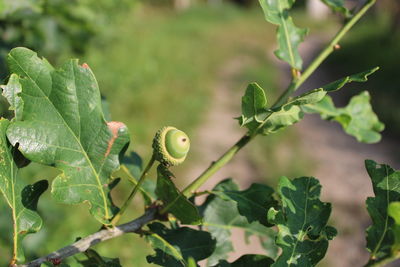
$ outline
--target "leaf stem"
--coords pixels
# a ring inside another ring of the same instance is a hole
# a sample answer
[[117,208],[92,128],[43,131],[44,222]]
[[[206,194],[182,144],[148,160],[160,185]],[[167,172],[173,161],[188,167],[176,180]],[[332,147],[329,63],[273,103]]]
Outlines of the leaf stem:
[[[230,161],[238,151],[248,143],[253,138],[249,135],[245,135],[237,142],[217,160],[212,163],[209,168],[208,168],[196,179],[184,189],[182,193],[186,196],[190,195],[202,185],[215,173],[222,167]],[[167,210],[168,206],[164,209]]]
[[365,265],[367,267],[382,267],[387,265],[387,264],[392,262],[400,258],[400,254],[397,253],[389,257],[376,262],[372,261],[372,260]]
[[145,214],[138,218],[122,225],[117,226],[113,228],[103,229],[95,233],[85,237],[79,240],[74,243],[67,246],[42,257],[36,259],[30,262],[24,264],[16,265],[16,267],[36,267],[41,266],[42,263],[49,262],[54,259],[61,260],[82,252],[87,251],[91,247],[97,244],[116,237],[123,235],[127,233],[133,233],[139,231],[143,226],[157,218],[157,209],[150,209],[145,212]]
[[[130,182],[136,186],[138,184],[138,180],[134,177],[132,175],[127,167],[123,164],[122,166],[121,164],[121,170],[126,174],[127,178]],[[145,190],[141,187],[139,188],[144,195],[151,200],[152,200],[152,196]]]
[[116,225],[119,221],[129,205],[132,200],[140,188],[144,181],[146,177],[148,172],[151,168],[155,162],[155,158],[154,153],[143,171],[139,180],[122,206],[119,211],[113,218],[111,221],[111,225]]
[[369,0],[338,32],[330,42],[309,65],[300,77],[294,78],[291,83],[281,96],[277,100],[273,107],[278,107],[286,102],[292,93],[298,89],[314,72],[321,64],[331,53],[335,51],[335,47],[346,34],[363,16],[371,7],[375,4],[376,0]]
[[[311,63],[306,69],[302,75],[294,75],[292,81],[285,91],[280,96],[273,105],[272,108],[278,107],[287,102],[292,93],[298,89],[311,75],[332,52],[334,51],[335,47],[344,36],[361,18],[367,11],[368,9],[372,7],[376,0],[369,0],[338,32],[329,43]],[[182,191],[185,196],[189,196],[205,183],[210,177],[231,160],[236,153],[256,136],[258,131],[254,134],[246,134],[227,151],[198,177]],[[168,210],[169,205],[164,208],[164,210]]]

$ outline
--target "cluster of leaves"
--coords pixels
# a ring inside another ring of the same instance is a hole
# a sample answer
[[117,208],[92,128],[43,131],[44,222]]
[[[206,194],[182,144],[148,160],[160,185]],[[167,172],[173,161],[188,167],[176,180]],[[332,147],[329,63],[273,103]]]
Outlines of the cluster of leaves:
[[238,118],[241,126],[247,127],[250,133],[268,135],[300,121],[304,117],[304,112],[320,114],[321,118],[328,120],[333,120],[339,122],[342,126],[346,133],[355,137],[361,142],[372,143],[378,142],[381,138],[380,132],[384,129],[384,125],[379,121],[370,104],[369,92],[365,91],[352,98],[349,104],[343,108],[336,108],[331,98],[327,93],[333,92],[339,90],[346,84],[352,82],[366,82],[368,76],[380,68],[374,68],[369,70],[343,78],[317,89],[312,90],[293,98],[286,103],[278,107],[268,108],[267,100],[265,91],[257,84],[253,83],[249,85],[242,99],[242,115]]

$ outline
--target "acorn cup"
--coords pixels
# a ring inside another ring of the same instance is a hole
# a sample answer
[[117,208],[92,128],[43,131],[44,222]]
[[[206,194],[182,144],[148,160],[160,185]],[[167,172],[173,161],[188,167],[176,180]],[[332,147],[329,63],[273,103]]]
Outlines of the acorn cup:
[[166,126],[158,130],[153,140],[153,153],[156,160],[163,164],[167,166],[175,166],[181,164],[185,159],[190,148],[190,141],[187,135],[183,132],[174,127]]

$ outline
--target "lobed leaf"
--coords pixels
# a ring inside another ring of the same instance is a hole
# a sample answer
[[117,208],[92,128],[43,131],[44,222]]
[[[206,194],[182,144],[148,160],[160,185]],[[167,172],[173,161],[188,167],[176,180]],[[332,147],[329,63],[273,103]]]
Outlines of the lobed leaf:
[[265,17],[267,21],[273,24],[278,25],[277,32],[277,36],[279,48],[275,51],[275,55],[280,59],[289,63],[291,67],[298,70],[302,70],[302,60],[298,51],[298,47],[301,42],[303,42],[304,38],[308,31],[307,29],[301,29],[296,27],[293,22],[291,17],[289,16],[288,11],[292,6],[296,0],[259,0],[261,6],[263,10]]
[[36,210],[38,201],[43,192],[47,190],[48,186],[48,182],[45,180],[39,181],[32,185],[24,185],[23,181],[18,176],[18,168],[13,159],[14,154],[14,150],[8,142],[6,136],[6,130],[10,123],[7,119],[0,119],[0,190],[11,210],[13,222],[13,238],[14,242],[13,255],[13,264],[17,262],[22,263],[25,259],[22,245],[22,241],[27,234],[34,233],[40,230],[43,222]]
[[156,194],[163,202],[165,206],[171,205],[168,211],[184,224],[190,224],[197,225],[202,223],[202,219],[195,205],[190,202],[176,187],[170,178],[174,176],[164,165],[160,164],[157,169],[157,181]]
[[379,67],[375,67],[368,70],[355,74],[347,76],[331,83],[322,87],[323,90],[329,92],[337,91],[347,84],[353,82],[364,82],[368,81],[368,76],[369,76],[378,70],[379,70]]
[[111,183],[111,174],[119,168],[119,156],[126,148],[129,141],[129,136],[127,128],[122,122],[106,122],[103,115],[100,95],[96,79],[87,65],[79,66],[77,60],[71,60],[64,64],[59,70],[55,70],[45,59],[38,58],[35,52],[25,48],[15,48],[9,53],[7,60],[10,70],[14,74],[9,84],[4,87],[4,94],[16,98],[11,104],[15,111],[16,116],[7,131],[7,136],[13,145],[19,144],[19,149],[25,157],[32,161],[47,165],[53,166],[63,172],[52,182],[52,195],[57,201],[68,204],[74,204],[86,202],[90,203],[90,212],[100,223],[107,224],[117,210],[110,197]]
[[284,176],[279,181],[278,192],[282,200],[282,208],[278,210],[271,208],[268,214],[268,218],[271,223],[275,223],[278,226],[279,232],[275,243],[283,250],[281,254],[272,266],[276,267],[281,266],[302,266],[300,267],[315,266],[324,256],[328,247],[328,240],[331,240],[336,234],[336,229],[326,225],[331,212],[331,204],[319,201],[321,187],[319,183],[315,178],[309,177],[303,177],[290,180]]
[[[376,263],[390,258],[399,253],[400,240],[399,239],[398,217],[399,211],[397,202],[400,201],[400,171],[392,169],[389,165],[379,164],[371,160],[366,160],[365,165],[368,173],[371,179],[375,197],[369,197],[366,202],[368,212],[372,220],[372,224],[367,230],[367,248],[370,253],[370,259],[366,266],[371,266]],[[395,220],[390,217],[391,215]]]
[[[208,265],[216,265],[219,261],[227,258],[229,252],[233,251],[232,243],[230,239],[231,235],[231,230],[235,229],[241,229],[245,231],[246,237],[253,235],[259,237],[261,243],[265,249],[271,256],[275,256],[277,252],[277,247],[272,243],[276,232],[261,224],[258,220],[264,221],[268,207],[275,203],[271,196],[271,188],[261,185],[251,186],[248,190],[240,191],[238,187],[230,178],[217,184],[200,209],[203,215],[203,227],[208,230],[217,241],[215,252],[208,258]],[[249,215],[250,210],[257,213]],[[254,204],[257,207],[249,207]],[[254,195],[249,196],[253,191]]]
[[316,113],[320,114],[321,118],[327,120],[333,120],[340,123],[346,133],[355,137],[359,142],[372,143],[380,142],[381,137],[380,133],[384,128],[384,124],[380,122],[377,116],[373,111],[370,102],[370,97],[369,92],[365,91],[353,97],[352,97],[348,105],[343,108],[336,108],[331,97],[326,95],[320,102],[303,106],[303,111],[309,113]]
[[[380,68],[376,67],[365,71],[345,77],[320,88],[312,90],[290,99],[281,106],[271,109],[267,107],[267,101],[264,90],[256,83],[249,84],[242,99],[242,115],[238,119],[240,125],[248,128],[250,133],[258,132],[266,135],[274,133],[301,120],[304,115],[302,109],[311,113],[315,113],[318,111],[312,109],[319,106],[322,110],[326,109],[329,114],[334,116],[338,114],[329,96],[326,96],[328,92],[336,91],[340,89],[345,85],[352,82],[364,82],[368,80],[368,76],[372,74]],[[348,127],[349,132],[355,132],[359,123],[354,123]],[[361,112],[369,113],[368,106],[364,106]],[[357,112],[349,106],[349,111]],[[321,114],[325,119],[327,114]],[[374,120],[373,115],[370,119]],[[383,126],[376,125],[378,128]],[[342,121],[345,123],[345,117]]]
[[225,200],[232,200],[236,202],[239,214],[245,217],[249,223],[256,222],[266,225],[268,225],[266,215],[270,207],[276,206],[277,202],[273,197],[274,190],[266,185],[253,183],[248,189],[241,191],[237,189],[228,190],[226,187],[221,190],[217,187],[212,192],[220,197]]
[[215,248],[215,241],[208,232],[196,230],[191,228],[185,227],[174,229],[169,229],[161,223],[153,223],[148,225],[150,232],[146,234],[145,238],[151,245],[155,249],[156,253],[155,255],[147,256],[148,262],[167,267],[172,266],[174,267],[179,266],[186,266],[190,258],[196,262],[205,259],[211,255]]
[[278,110],[272,113],[266,118],[265,122],[262,127],[261,133],[265,135],[271,134],[276,132],[296,123],[302,119],[304,115],[301,109],[296,105],[287,105],[282,107]]

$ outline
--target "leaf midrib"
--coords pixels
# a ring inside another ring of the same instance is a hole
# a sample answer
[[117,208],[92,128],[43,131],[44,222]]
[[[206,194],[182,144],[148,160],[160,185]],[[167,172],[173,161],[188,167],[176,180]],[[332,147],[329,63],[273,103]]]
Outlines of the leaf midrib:
[[[384,230],[373,252],[372,254],[371,252],[371,256],[370,258],[374,257],[380,248],[385,236],[388,229],[388,224],[389,216],[387,211],[386,210],[385,223]],[[385,166],[386,177],[385,175],[386,181],[386,194],[387,208],[389,205],[390,199],[389,182],[388,175],[389,177],[388,167],[387,165],[383,165]]]
[[[12,55],[13,54],[9,54],[9,56],[19,67],[26,75],[36,86],[39,90],[40,93],[44,95],[44,96],[47,100],[54,108],[66,127],[70,132],[78,144],[81,149],[82,153],[83,154],[92,170],[95,175],[96,180],[98,184],[98,188],[101,193],[103,200],[104,209],[105,213],[104,213],[106,218],[110,218],[109,217],[107,206],[107,200],[97,172],[96,171],[86,152],[82,146],[81,142],[79,140],[65,120],[61,115],[59,111],[53,103],[48,97],[42,90],[40,86],[37,84],[36,80],[31,77],[19,63]],[[50,89],[53,90],[53,87]]]
[[[292,67],[296,68],[295,67],[295,63],[294,56],[292,50],[293,49],[290,42],[288,37],[289,35],[287,27],[286,22],[283,18],[284,17],[278,16],[281,18],[283,29],[284,27],[285,37],[286,37],[285,40],[288,47],[289,55]],[[281,10],[280,15],[284,15],[282,13],[283,8],[282,10],[281,2],[282,1],[278,0],[278,8]]]
[[[301,228],[301,230],[302,232],[304,228],[307,220],[307,210],[308,202],[309,186],[311,179],[308,178],[306,189],[306,201],[305,203],[303,224]],[[288,266],[290,266],[292,265],[292,261],[291,260],[293,257],[296,250],[298,244],[300,240],[298,239],[300,238],[296,238],[296,241],[293,247],[292,252],[292,253],[289,259],[290,263]]]

